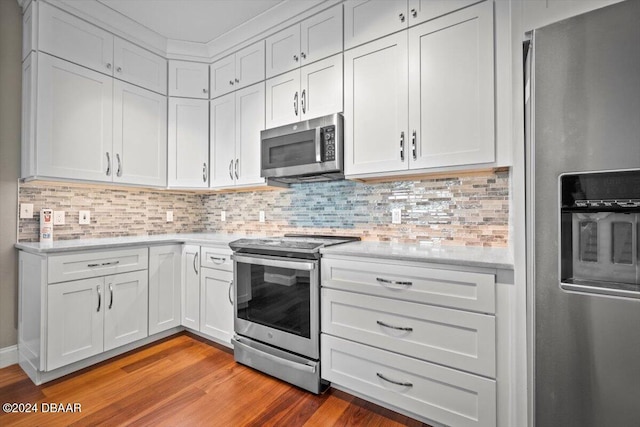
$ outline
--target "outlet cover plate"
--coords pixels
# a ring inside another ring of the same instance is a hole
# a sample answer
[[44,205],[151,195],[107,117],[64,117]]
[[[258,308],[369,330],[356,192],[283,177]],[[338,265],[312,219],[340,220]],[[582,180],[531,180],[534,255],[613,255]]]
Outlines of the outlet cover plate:
[[265,221],[265,212],[263,211],[259,211],[259,222],[260,222],[264,223]]
[[65,225],[65,211],[54,211],[53,218],[53,224],[56,225]]
[[166,214],[166,221],[169,222],[173,222],[173,211],[167,211]]
[[392,208],[392,224],[401,224],[401,215],[402,209],[398,208],[394,208],[393,210]]
[[21,205],[20,203],[20,219],[32,219],[33,217],[33,204],[26,203],[22,203]]
[[220,218],[221,222],[225,222],[226,220],[226,211],[221,211],[221,213]]
[[86,225],[90,224],[90,211],[86,210],[83,210],[79,211],[79,224],[82,225]]

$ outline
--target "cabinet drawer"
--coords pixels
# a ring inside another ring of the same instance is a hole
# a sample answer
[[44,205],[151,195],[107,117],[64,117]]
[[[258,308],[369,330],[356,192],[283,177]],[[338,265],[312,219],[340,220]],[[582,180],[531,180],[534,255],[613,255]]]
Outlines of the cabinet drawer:
[[321,349],[322,377],[336,384],[439,423],[454,426],[496,426],[496,382],[492,380],[363,345],[322,334],[321,339]]
[[403,265],[387,260],[380,260],[375,262],[329,258],[324,258],[322,264],[322,286],[398,299],[444,306],[487,313],[495,313],[495,275],[486,273],[467,272]]
[[220,248],[213,248],[201,247],[201,266],[218,270],[227,271],[233,271],[233,262],[231,259],[231,250]]
[[493,316],[364,295],[322,288],[322,332],[384,349],[490,377],[495,377],[495,317]]
[[70,254],[51,256],[48,259],[48,283],[54,283],[103,276],[113,274],[146,269],[148,268],[148,248],[127,249],[94,252],[90,251]]

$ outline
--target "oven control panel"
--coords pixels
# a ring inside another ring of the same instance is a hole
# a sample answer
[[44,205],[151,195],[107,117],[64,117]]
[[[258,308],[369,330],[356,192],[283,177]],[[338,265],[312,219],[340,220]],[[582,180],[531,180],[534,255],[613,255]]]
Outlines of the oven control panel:
[[336,135],[335,126],[333,125],[331,126],[323,127],[321,130],[323,140],[324,152],[324,161],[331,161],[335,160],[336,140]]

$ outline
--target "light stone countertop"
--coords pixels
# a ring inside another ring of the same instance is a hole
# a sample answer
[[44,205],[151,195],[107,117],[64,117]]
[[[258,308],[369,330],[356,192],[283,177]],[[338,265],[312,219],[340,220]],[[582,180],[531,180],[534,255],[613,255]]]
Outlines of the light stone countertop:
[[45,244],[37,242],[20,242],[14,245],[17,249],[36,254],[51,254],[65,252],[84,250],[107,249],[126,247],[165,244],[180,244],[184,243],[197,245],[229,248],[228,244],[232,241],[248,236],[243,235],[216,233],[187,233],[183,234],[166,234],[142,236],[133,236],[106,238],[78,239],[66,240],[57,240],[50,244]]
[[383,242],[361,241],[321,249],[322,255],[341,255],[391,259],[396,260],[475,267],[491,268],[507,270],[513,270],[513,260],[510,250],[506,248],[471,247],[461,246],[430,246],[414,244]]

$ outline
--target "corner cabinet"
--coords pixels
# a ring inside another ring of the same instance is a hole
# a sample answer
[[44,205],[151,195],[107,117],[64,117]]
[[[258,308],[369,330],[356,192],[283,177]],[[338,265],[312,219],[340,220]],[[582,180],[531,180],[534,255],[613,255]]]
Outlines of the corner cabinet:
[[237,52],[210,65],[211,93],[211,98],[215,98],[258,82],[265,79],[265,41],[260,41],[249,46]]
[[210,186],[214,188],[221,188],[264,184],[265,180],[260,175],[260,131],[265,128],[265,86],[264,82],[237,91],[211,101],[210,106],[210,157],[211,173]]
[[454,12],[345,52],[345,175],[350,176],[382,174],[388,175],[425,172],[437,168],[492,164],[495,160],[495,132],[493,12],[493,2],[487,1]]
[[181,325],[181,297],[182,291],[181,287],[182,271],[182,245],[170,245],[166,246],[154,246],[149,248],[149,336]]

